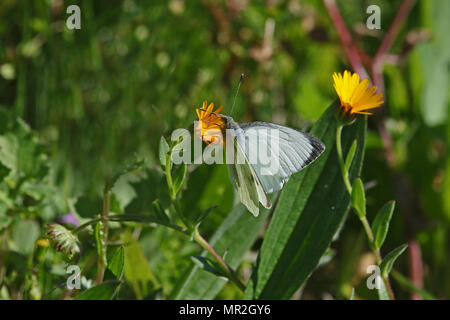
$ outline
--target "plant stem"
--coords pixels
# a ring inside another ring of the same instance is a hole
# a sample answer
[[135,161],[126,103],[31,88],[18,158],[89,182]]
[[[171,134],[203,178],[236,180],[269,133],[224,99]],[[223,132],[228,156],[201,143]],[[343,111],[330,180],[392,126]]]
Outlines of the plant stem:
[[199,233],[197,228],[195,228],[194,233],[193,239],[212,255],[222,268],[224,272],[228,275],[230,280],[236,284],[242,291],[245,291],[245,285],[241,282],[236,274],[233,270],[223,259],[213,248]]
[[343,125],[338,124],[337,130],[336,133],[336,146],[340,165],[343,178],[346,187],[349,194],[351,195],[352,193],[352,187],[349,179],[349,175],[348,171],[345,170],[345,166],[344,159],[342,154],[341,137],[341,136]]
[[[349,177],[349,173],[346,169],[342,151],[341,136],[343,125],[339,124],[336,131],[336,145],[342,176],[347,190],[350,196],[352,195],[352,186]],[[365,215],[364,217],[359,217],[369,241],[370,246],[375,255],[376,261],[379,266],[382,260],[381,254],[379,249],[374,249],[374,237],[373,232],[369,223]],[[395,299],[392,288],[389,281],[388,277],[383,277],[384,282],[389,296],[391,300]]]
[[366,217],[367,216],[362,216],[364,217],[360,217],[360,220],[363,226],[370,243],[372,244],[374,241],[374,237],[373,233],[371,229],[371,227]]
[[83,224],[72,230],[72,232],[74,235],[80,232],[84,229],[90,225],[91,225],[103,219],[103,217],[99,218],[92,219]]
[[105,183],[103,200],[103,210],[101,220],[103,223],[103,237],[102,241],[104,242],[104,249],[103,256],[99,256],[97,266],[98,264],[96,281],[98,285],[103,282],[104,273],[105,269],[105,259],[107,247],[106,245],[108,237],[108,217],[110,210],[110,206],[111,188],[108,182]]
[[[366,217],[367,216],[364,216],[360,218],[361,223],[362,223],[366,233],[367,237],[372,248],[373,248],[374,238],[374,236],[369,223]],[[383,280],[385,284],[388,294],[391,300],[395,299],[393,291],[388,278],[383,276]],[[379,249],[372,249],[375,255],[376,261],[378,265],[380,265],[382,261],[381,253]]]
[[169,191],[169,193],[171,200],[175,200],[176,199],[176,195],[174,195],[173,189],[173,184],[171,172],[171,149],[170,151],[167,155],[165,167],[166,179]]

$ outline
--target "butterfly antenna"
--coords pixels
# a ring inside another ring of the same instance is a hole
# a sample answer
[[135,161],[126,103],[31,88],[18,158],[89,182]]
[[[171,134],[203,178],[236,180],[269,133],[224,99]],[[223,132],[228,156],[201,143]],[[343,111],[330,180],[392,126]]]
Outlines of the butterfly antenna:
[[240,80],[235,94],[231,110],[230,115],[231,116],[233,112],[236,101],[237,96],[242,82],[243,82],[244,78],[244,74],[242,73],[240,77]]

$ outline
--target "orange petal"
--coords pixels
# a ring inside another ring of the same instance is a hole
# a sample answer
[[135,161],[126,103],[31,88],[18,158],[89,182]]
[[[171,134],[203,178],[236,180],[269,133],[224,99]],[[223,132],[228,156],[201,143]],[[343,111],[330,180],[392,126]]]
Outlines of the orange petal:
[[207,110],[208,113],[211,113],[214,107],[214,103],[212,102],[211,102],[208,107]]

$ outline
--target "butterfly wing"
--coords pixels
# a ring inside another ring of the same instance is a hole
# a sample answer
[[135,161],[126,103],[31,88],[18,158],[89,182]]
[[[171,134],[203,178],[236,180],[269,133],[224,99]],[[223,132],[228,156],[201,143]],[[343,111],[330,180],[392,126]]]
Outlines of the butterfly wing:
[[249,163],[248,159],[235,137],[233,142],[234,150],[234,164],[228,164],[228,169],[230,177],[237,191],[242,202],[255,217],[259,215],[259,203],[261,202],[265,208],[270,208],[272,204],[263,187],[255,171]]
[[[325,149],[324,144],[319,140],[310,134],[287,127],[275,124],[263,122],[252,122],[239,124],[240,130],[236,130],[236,139],[243,150],[247,158],[250,159],[251,166],[258,178],[258,180],[266,193],[271,193],[280,190],[288,180],[291,175],[301,170],[318,158]],[[266,151],[257,150],[258,156],[264,151],[276,155],[276,159],[270,158],[271,164],[275,161],[278,165],[264,165],[259,161],[253,161],[252,156],[255,152],[251,150],[256,144],[255,140],[259,146],[265,146]]]
[[[227,133],[227,148],[231,148],[228,139],[232,139],[233,152],[231,153],[234,159],[227,159],[228,169],[230,177],[240,197],[241,201],[254,216],[259,216],[259,202],[266,208],[270,208],[272,204],[268,196],[264,190],[263,186],[256,172],[253,167],[249,162],[248,158],[241,144],[245,141],[242,140],[243,132],[239,125],[230,117],[224,116],[223,117],[227,124],[227,129],[231,129]],[[228,158],[228,154],[229,150],[227,150],[227,158]]]

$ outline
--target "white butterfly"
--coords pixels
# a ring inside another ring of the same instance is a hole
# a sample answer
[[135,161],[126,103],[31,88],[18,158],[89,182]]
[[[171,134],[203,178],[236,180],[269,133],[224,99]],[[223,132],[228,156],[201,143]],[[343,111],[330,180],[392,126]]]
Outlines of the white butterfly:
[[[318,158],[325,149],[324,144],[319,140],[310,134],[287,127],[271,123],[261,122],[242,123],[238,124],[230,116],[216,114],[224,120],[227,129],[227,156],[232,155],[232,161],[227,161],[230,178],[238,192],[241,201],[254,216],[259,216],[259,202],[266,208],[271,208],[272,204],[268,194],[281,190],[292,174],[301,170]],[[261,156],[262,150],[271,153],[270,161],[262,163]]]

